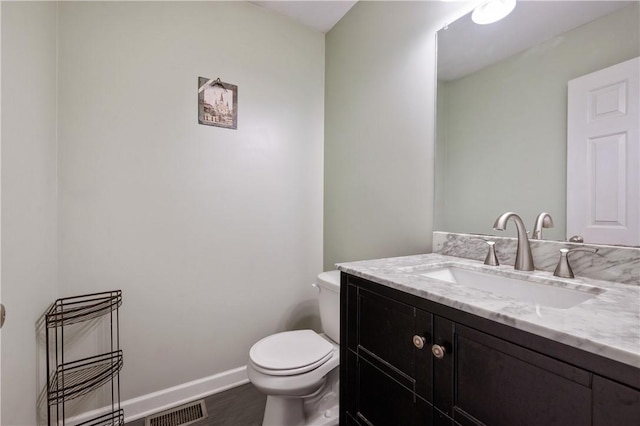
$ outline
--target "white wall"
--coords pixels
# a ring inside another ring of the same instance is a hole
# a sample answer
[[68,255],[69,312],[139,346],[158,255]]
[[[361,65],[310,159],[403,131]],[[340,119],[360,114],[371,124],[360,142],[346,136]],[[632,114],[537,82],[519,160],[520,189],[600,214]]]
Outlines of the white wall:
[[[122,287],[125,299],[121,325],[126,364],[121,380],[125,400],[242,365],[252,342],[271,332],[315,322],[315,302],[309,284],[322,267],[324,37],[246,3],[191,3],[61,2],[59,6],[59,134],[59,296]],[[327,37],[326,115],[327,269],[336,261],[429,251],[431,228],[435,31],[468,8],[465,4],[432,2],[361,2]],[[20,338],[33,340],[33,319],[19,322],[13,309],[36,315],[57,296],[55,280],[55,185],[55,129],[24,140],[43,144],[33,153],[28,144],[12,147],[23,154],[12,156],[3,126],[2,191],[3,303],[12,290],[17,295],[3,332],[3,373],[8,329],[21,322]],[[14,72],[6,68],[5,36],[8,5],[2,2],[3,122],[25,123],[25,110],[43,117],[20,128],[24,133],[55,125],[55,35],[54,3],[42,5],[44,16],[31,14],[31,3],[12,3],[11,33],[26,33],[10,42],[20,64]],[[198,76],[219,77],[239,86],[239,127],[237,131],[197,125],[196,90]],[[19,393],[3,375],[3,405],[10,404],[16,424],[33,424],[34,380],[25,380]],[[33,342],[18,350],[17,374],[35,375]],[[11,109],[21,107],[22,118],[7,117],[6,81],[15,86]],[[30,220],[33,204],[39,204],[40,224]],[[10,264],[21,266],[21,281],[13,280]],[[47,84],[27,80],[35,71]],[[36,286],[27,285],[32,276],[43,277]]]
[[[315,324],[316,304],[310,284],[322,267],[322,219],[324,36],[245,2],[61,2],[59,6],[59,220],[60,292],[62,296],[120,288],[124,296],[121,320],[121,342],[125,355],[121,385],[124,400],[245,365],[250,346],[261,337],[280,330]],[[220,78],[239,87],[238,131],[197,124],[197,77]]]
[[431,250],[433,207],[435,56],[435,32],[470,9],[469,2],[388,2],[359,2],[349,12],[327,35],[325,110],[325,218],[324,248],[325,269],[332,268],[334,263],[360,259],[424,253]]
[[2,303],[7,307],[7,321],[2,329],[1,388],[2,425],[36,425],[37,376],[38,366],[42,360],[36,348],[36,322],[57,295],[56,202],[56,58],[57,4],[52,2],[1,2],[2,104],[1,224],[2,240]]

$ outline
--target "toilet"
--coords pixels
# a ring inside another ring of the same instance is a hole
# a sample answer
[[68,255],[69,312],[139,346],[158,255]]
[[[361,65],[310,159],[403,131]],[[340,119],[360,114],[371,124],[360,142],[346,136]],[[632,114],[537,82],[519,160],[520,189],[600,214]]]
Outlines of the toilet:
[[250,350],[247,372],[249,379],[257,389],[267,395],[263,426],[334,426],[338,424],[339,359],[340,299],[340,271],[327,271],[319,274],[313,286],[319,289],[318,295],[321,321],[323,333],[318,333],[312,330],[299,330],[277,333],[266,337],[254,344]]

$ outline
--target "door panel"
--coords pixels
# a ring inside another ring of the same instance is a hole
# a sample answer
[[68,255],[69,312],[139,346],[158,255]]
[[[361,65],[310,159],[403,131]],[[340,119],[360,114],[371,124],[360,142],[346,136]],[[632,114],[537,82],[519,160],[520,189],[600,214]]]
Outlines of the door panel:
[[475,419],[483,424],[492,426],[591,425],[591,401],[590,374],[582,370],[477,331],[456,325],[455,382],[455,411],[454,418],[462,424],[476,424]]
[[570,81],[568,87],[567,218],[567,238],[576,235],[582,235],[585,241],[606,244],[640,245],[640,71],[640,58],[636,58]]
[[593,385],[593,426],[624,425],[640,425],[640,391],[631,388],[598,376],[594,376]]

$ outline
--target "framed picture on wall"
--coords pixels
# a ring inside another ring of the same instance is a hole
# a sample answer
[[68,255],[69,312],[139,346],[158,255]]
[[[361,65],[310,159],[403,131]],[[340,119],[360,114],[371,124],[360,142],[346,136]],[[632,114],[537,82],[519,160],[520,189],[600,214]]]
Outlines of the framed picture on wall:
[[236,85],[223,82],[219,79],[211,79],[200,77],[198,79],[198,120],[199,124],[208,125],[232,129],[237,129],[238,95],[238,89]]

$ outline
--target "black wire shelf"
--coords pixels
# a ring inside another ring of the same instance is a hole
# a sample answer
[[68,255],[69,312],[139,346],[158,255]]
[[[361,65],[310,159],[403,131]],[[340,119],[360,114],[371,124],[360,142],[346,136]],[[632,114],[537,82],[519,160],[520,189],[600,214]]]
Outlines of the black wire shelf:
[[109,413],[101,415],[78,424],[76,426],[124,426],[124,410],[120,409]]
[[70,325],[99,317],[109,313],[120,307],[122,303],[122,293],[120,289],[115,291],[105,292],[73,297],[62,298],[55,301],[46,314],[46,324],[48,328],[52,328]]
[[[124,426],[124,412],[120,404],[120,372],[123,366],[123,352],[120,348],[119,331],[119,309],[123,302],[121,289],[58,299],[45,311],[46,346],[47,350],[46,365],[47,389],[47,425],[52,426],[63,426],[67,423],[69,412],[65,407],[67,401],[83,396],[104,386],[105,392],[110,385],[110,398],[109,409],[105,407],[99,414],[79,423],[72,422],[76,426]],[[98,330],[108,333],[98,346],[104,351],[99,354],[80,359],[70,357],[67,346],[75,341],[67,337],[77,332],[88,333]],[[67,330],[68,326],[95,319],[96,324],[89,323],[87,328]]]
[[110,353],[90,357],[60,365],[56,370],[49,383],[48,402],[50,406],[79,397],[88,393],[111,381],[120,371],[123,365],[123,354],[121,349]]

